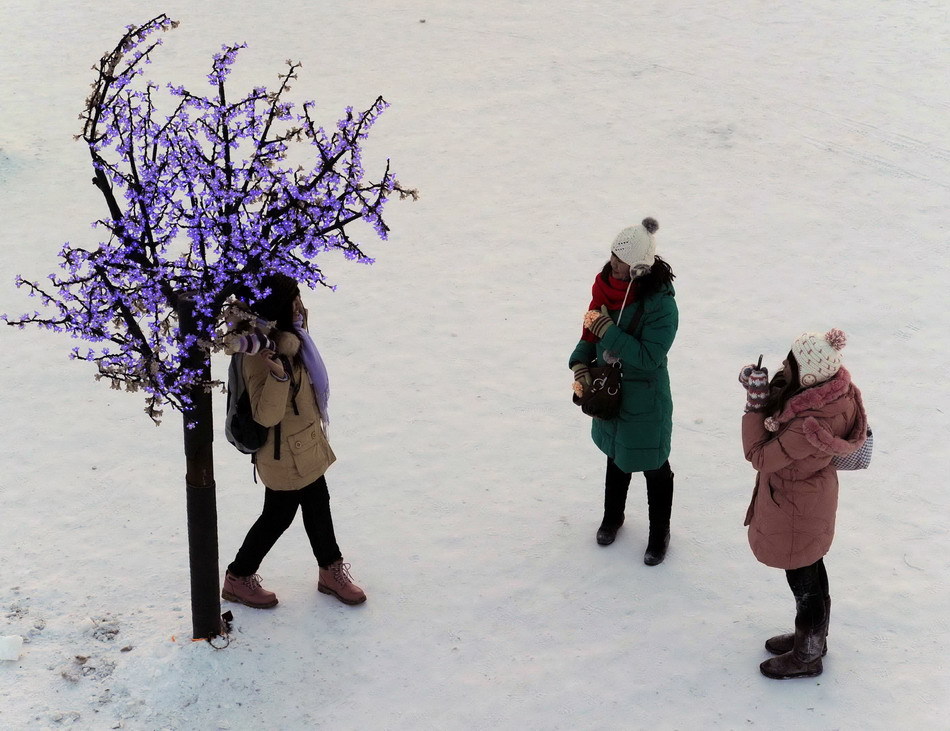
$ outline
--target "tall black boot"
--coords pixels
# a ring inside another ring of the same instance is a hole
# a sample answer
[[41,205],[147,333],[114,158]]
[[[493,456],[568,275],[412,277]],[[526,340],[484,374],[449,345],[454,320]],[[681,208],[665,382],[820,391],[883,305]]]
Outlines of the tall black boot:
[[616,537],[617,532],[624,522],[625,504],[631,475],[620,470],[609,458],[605,479],[604,516],[597,533],[597,544],[604,546],[612,544]]
[[[795,633],[787,633],[772,637],[765,642],[765,647],[771,654],[780,655],[789,652],[794,649]],[[830,620],[831,600],[829,596],[824,599],[826,612],[825,629],[825,638],[822,649],[822,656],[827,655],[827,635],[830,624]]]
[[670,521],[673,493],[674,475],[667,460],[658,470],[644,471],[647,487],[649,519],[649,535],[647,548],[644,555],[644,564],[652,566],[657,565],[664,560],[670,540]]
[[822,673],[822,657],[827,635],[828,619],[826,615],[818,620],[796,617],[793,649],[760,664],[760,671],[767,677],[775,679],[786,679],[817,676]]
[[792,570],[786,570],[789,585],[795,598],[796,608],[795,629],[790,650],[760,664],[760,670],[767,678],[786,679],[817,676],[822,673],[822,657],[826,648],[826,641],[830,616],[830,598],[827,592],[827,579],[823,562],[820,558],[815,564]]

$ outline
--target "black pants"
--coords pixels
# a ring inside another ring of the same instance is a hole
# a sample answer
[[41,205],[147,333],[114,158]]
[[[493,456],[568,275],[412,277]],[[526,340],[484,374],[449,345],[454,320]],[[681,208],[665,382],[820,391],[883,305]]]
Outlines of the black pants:
[[[651,523],[656,523],[658,528],[669,527],[673,488],[673,474],[668,460],[656,470],[647,470],[643,472],[647,487]],[[619,525],[624,522],[625,503],[632,474],[622,471],[608,456],[605,480],[605,506],[604,522]]]
[[234,576],[249,576],[257,572],[264,558],[279,538],[292,523],[300,506],[305,528],[315,557],[319,565],[325,568],[342,556],[336,541],[330,509],[328,489],[325,478],[321,476],[318,480],[299,490],[289,490],[283,491],[266,488],[262,513],[250,529],[233,562],[227,568]]
[[828,577],[822,558],[811,565],[791,570],[786,570],[786,577],[796,601],[796,625],[817,626],[826,620],[826,600],[830,597]]

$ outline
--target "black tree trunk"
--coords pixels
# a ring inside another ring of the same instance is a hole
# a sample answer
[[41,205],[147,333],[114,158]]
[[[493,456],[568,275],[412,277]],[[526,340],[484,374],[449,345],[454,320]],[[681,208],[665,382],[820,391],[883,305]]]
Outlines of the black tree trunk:
[[[187,507],[193,639],[208,639],[221,633],[222,626],[220,596],[215,486],[213,470],[213,427],[212,394],[202,386],[192,388],[190,406],[183,412]],[[210,381],[210,354],[196,342],[187,351],[184,365],[187,369],[200,371],[202,381]],[[181,298],[178,309],[181,338],[197,335],[193,301],[186,296]]]

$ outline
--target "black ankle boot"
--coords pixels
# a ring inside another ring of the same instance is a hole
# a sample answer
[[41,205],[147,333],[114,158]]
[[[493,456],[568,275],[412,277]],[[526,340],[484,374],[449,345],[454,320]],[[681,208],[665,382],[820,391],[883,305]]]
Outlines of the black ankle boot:
[[610,522],[605,519],[600,526],[597,532],[597,543],[602,546],[606,546],[612,544],[622,523],[618,524],[614,522]]
[[662,563],[665,558],[670,539],[670,532],[668,526],[664,531],[656,530],[651,526],[649,539],[647,548],[644,555],[644,563],[650,566],[654,566]]

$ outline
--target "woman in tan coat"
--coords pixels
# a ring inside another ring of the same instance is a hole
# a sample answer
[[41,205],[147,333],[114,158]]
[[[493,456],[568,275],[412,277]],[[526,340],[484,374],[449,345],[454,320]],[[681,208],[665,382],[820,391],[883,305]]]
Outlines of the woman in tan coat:
[[326,438],[325,427],[329,391],[326,369],[306,329],[306,312],[300,299],[297,282],[283,274],[265,276],[260,285],[270,294],[248,305],[250,310],[262,320],[275,323],[273,329],[256,334],[264,347],[243,357],[243,373],[255,422],[269,428],[266,442],[255,454],[255,465],[266,488],[262,513],[248,533],[233,562],[228,567],[221,596],[256,608],[269,608],[279,603],[276,595],[261,586],[257,570],[266,555],[301,510],[305,529],[319,567],[318,590],[349,604],[361,604],[367,596],[351,579],[335,538],[325,473],[336,459]]
[[837,455],[851,454],[864,444],[868,425],[860,393],[840,359],[846,336],[838,329],[825,334],[805,333],[795,340],[781,370],[769,385],[767,369],[749,365],[741,371],[739,380],[747,390],[746,412],[741,423],[744,455],[758,472],[753,497],[746,516],[750,546],[757,559],[768,566],[784,569],[796,603],[795,632],[770,638],[765,647],[778,656],[761,664],[760,669],[766,676],[779,679],[814,676],[821,673],[830,613],[830,593],[823,559],[833,540],[838,492],[837,472],[831,461]]

